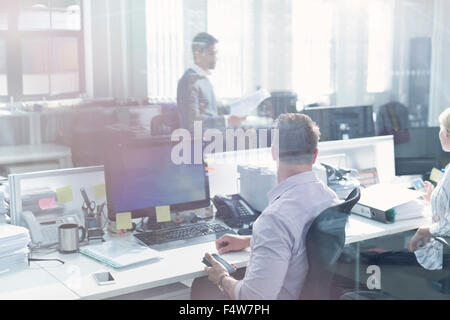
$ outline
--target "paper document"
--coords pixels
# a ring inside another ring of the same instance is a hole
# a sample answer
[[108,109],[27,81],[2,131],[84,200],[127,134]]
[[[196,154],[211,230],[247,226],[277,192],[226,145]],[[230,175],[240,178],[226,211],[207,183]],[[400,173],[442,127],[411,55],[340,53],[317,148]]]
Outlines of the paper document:
[[361,196],[359,204],[366,206],[375,208],[384,211],[388,210],[419,198],[423,195],[420,192],[395,185],[386,183],[378,184],[361,190]]
[[120,268],[125,267],[149,260],[161,258],[159,252],[137,243],[135,239],[131,237],[127,239],[116,239],[110,240],[104,243],[81,247],[79,251],[83,254],[111,266],[115,268]]
[[235,101],[229,104],[230,106],[230,114],[240,116],[242,117],[250,115],[254,111],[256,110],[260,103],[271,96],[269,92],[266,90],[261,89],[251,94],[247,95],[242,98]]

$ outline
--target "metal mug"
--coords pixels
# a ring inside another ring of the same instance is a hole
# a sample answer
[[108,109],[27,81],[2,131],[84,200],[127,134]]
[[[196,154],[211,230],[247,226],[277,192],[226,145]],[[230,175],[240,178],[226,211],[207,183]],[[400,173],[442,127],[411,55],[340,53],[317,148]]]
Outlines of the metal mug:
[[[63,224],[58,227],[59,244],[58,248],[59,252],[65,254],[78,252],[80,242],[84,241],[86,234],[85,228],[76,224]],[[83,232],[80,240],[79,234],[79,229]]]

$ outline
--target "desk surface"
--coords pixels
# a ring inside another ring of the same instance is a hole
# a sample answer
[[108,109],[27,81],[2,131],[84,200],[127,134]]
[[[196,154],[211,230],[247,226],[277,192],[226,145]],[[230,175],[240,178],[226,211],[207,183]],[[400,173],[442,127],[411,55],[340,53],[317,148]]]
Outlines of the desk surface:
[[71,148],[66,146],[55,144],[36,144],[34,145],[27,145],[5,146],[0,146],[0,165],[19,163],[29,162],[33,162],[51,160],[57,160],[63,158],[71,157]]
[[[0,274],[0,300],[34,300],[38,299],[47,300],[70,300],[77,299],[80,297],[70,290],[62,283],[45,270],[39,265],[35,263],[31,263],[30,267],[27,269]],[[54,266],[54,262],[48,262]]]
[[[83,255],[78,253],[64,255],[57,252],[45,256],[45,258],[58,258],[65,261],[65,265],[54,266],[50,268],[44,265],[48,262],[39,262],[40,266],[63,284],[70,290],[76,293],[81,299],[103,299],[179,282],[206,275],[204,271],[204,265],[201,261],[205,252],[216,252],[214,242],[200,244],[161,252],[162,260],[153,260],[125,268],[115,269]],[[249,250],[224,254],[226,260],[241,268],[247,264],[249,256]],[[115,285],[98,286],[92,276],[94,272],[110,271],[115,279]]]
[[[153,260],[123,269],[115,269],[78,253],[74,254],[63,255],[55,252],[38,258],[59,258],[67,263],[61,264],[50,262],[37,262],[32,264],[40,267],[13,273],[1,276],[0,299],[104,299],[158,287],[206,275],[203,264],[201,260],[205,252],[216,252],[214,241],[210,242],[161,252],[162,259],[158,261]],[[430,224],[430,218],[423,218],[401,221],[391,224],[385,224],[352,214],[346,231],[347,235],[346,244],[350,244],[370,239],[399,233],[415,229],[421,226]],[[239,267],[246,266],[251,252],[247,249],[243,251],[224,254],[223,258]],[[116,280],[115,284],[103,286],[98,286],[92,277],[93,272],[110,271]]]

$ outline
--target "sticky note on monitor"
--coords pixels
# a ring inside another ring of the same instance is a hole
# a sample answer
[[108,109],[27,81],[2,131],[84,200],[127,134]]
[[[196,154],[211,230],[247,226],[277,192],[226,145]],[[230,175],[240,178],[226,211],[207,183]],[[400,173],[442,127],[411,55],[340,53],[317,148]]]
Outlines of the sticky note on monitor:
[[106,188],[104,183],[100,184],[97,184],[93,186],[95,200],[101,199],[106,197]]
[[56,201],[54,197],[50,197],[52,198],[47,198],[41,199],[38,201],[40,209],[43,210],[52,209],[57,207],[57,205]]
[[163,222],[167,222],[171,221],[170,206],[160,206],[155,208],[156,210],[156,219],[158,223]]
[[57,199],[57,200],[59,204],[64,204],[73,201],[73,197],[72,188],[71,186],[65,186],[67,187],[58,188],[56,189]]
[[433,168],[430,174],[430,180],[436,183],[438,183],[441,179],[443,175],[442,171],[439,170],[435,168]]
[[121,213],[116,213],[116,229],[119,230],[125,230],[132,229],[132,216],[131,212],[125,212]]

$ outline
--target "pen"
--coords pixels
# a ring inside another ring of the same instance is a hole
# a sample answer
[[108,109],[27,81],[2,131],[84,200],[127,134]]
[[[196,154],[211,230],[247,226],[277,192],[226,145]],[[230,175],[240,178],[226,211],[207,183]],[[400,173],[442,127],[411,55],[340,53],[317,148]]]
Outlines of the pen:
[[97,213],[97,217],[99,217],[101,215],[104,208],[105,202],[99,206]]

